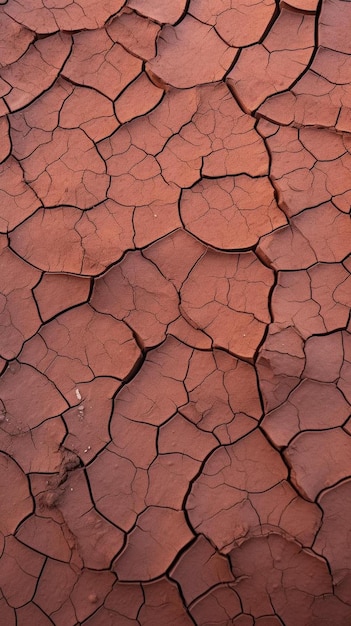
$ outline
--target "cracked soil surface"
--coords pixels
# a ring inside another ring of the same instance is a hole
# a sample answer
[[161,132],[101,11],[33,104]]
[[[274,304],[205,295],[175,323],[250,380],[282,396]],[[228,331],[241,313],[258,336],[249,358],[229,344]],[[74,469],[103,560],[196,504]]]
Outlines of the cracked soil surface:
[[341,0],[0,0],[0,626],[350,626],[351,622],[351,55],[351,1]]

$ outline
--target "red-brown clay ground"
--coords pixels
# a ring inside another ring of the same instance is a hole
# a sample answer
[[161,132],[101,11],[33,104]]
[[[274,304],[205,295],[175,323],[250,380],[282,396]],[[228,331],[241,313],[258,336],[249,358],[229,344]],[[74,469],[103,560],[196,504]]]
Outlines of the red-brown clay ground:
[[351,626],[351,257],[351,2],[339,0],[0,0],[0,330],[0,626]]

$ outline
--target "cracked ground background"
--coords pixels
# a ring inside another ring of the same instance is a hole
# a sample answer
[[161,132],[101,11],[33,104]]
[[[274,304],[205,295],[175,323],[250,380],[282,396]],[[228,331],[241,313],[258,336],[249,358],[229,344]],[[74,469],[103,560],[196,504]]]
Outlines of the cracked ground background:
[[351,3],[343,0],[171,0],[0,0],[0,230],[1,258],[0,289],[0,537],[0,626],[351,626],[351,339],[350,335],[351,273]]

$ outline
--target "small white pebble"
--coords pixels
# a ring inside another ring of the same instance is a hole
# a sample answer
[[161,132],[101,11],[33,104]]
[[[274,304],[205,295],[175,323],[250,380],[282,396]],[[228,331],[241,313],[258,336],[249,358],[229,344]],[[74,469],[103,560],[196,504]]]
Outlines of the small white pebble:
[[78,388],[76,388],[75,391],[76,396],[79,401],[83,398],[82,397]]

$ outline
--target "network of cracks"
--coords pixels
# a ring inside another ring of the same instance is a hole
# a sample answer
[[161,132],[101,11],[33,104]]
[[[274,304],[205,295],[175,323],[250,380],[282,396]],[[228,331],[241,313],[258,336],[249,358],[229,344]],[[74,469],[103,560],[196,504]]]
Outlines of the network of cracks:
[[351,3],[344,0],[103,0],[0,0],[0,399],[0,626],[349,626],[351,622],[351,256]]

